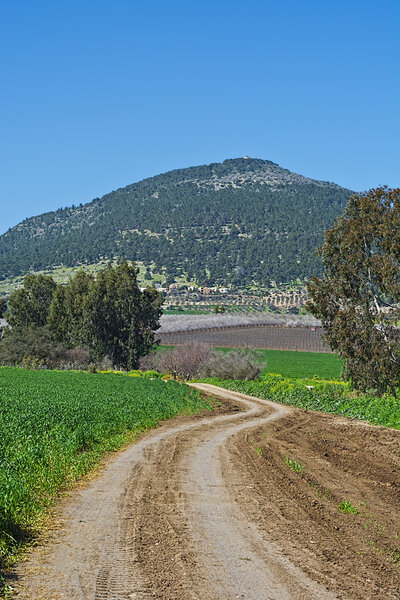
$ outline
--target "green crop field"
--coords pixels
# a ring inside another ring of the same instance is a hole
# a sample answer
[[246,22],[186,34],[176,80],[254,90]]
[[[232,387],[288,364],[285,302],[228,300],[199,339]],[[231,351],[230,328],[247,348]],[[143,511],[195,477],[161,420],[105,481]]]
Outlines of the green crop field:
[[[279,373],[285,377],[298,378],[311,378],[316,375],[322,379],[340,379],[343,362],[337,355],[327,353],[275,350],[262,350],[258,349],[253,351],[261,363],[267,364],[263,369],[262,374],[271,373]],[[157,352],[166,352],[176,346],[171,346],[161,345],[157,347]],[[232,348],[215,348],[215,350],[223,352],[229,352],[233,350]]]
[[157,425],[158,420],[172,417],[179,413],[191,413],[204,408],[211,408],[196,390],[175,382],[107,374],[63,371],[29,371],[17,368],[0,367],[0,567],[5,565],[20,543],[32,537],[40,520],[61,490],[66,488],[96,464],[106,451],[115,450],[134,438],[139,432]]
[[316,374],[319,378],[328,379],[339,379],[343,362],[337,355],[325,353],[291,351],[268,350],[262,351],[267,362],[264,372],[272,372],[279,373],[286,377],[297,378],[312,377]]
[[[266,363],[262,373],[279,373],[285,377],[296,378],[311,378],[316,375],[322,379],[339,379],[341,372],[343,361],[336,355],[327,353],[275,350],[254,350],[260,362]],[[232,350],[231,348],[218,348],[216,349],[227,353]]]

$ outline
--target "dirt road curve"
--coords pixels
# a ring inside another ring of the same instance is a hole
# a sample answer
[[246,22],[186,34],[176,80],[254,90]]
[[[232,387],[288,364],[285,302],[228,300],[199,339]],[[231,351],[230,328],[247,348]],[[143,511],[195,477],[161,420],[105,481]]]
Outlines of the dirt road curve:
[[[237,598],[253,600],[360,598],[397,598],[393,585],[387,587],[381,597],[382,583],[372,578],[366,588],[350,575],[347,593],[339,571],[326,569],[323,555],[319,563],[306,547],[300,553],[289,543],[290,552],[286,552],[284,539],[291,539],[277,519],[273,522],[284,534],[283,541],[265,521],[266,509],[260,501],[260,475],[255,467],[254,475],[245,475],[250,466],[243,448],[250,448],[256,460],[260,458],[248,440],[248,431],[260,432],[291,417],[294,411],[282,406],[196,383],[200,389],[226,397],[222,406],[212,417],[184,417],[165,423],[113,458],[98,477],[71,497],[60,510],[59,525],[17,570],[13,585],[18,599],[45,600],[138,600],[152,598],[171,600],[231,600]],[[271,498],[277,501],[277,493],[271,486]]]

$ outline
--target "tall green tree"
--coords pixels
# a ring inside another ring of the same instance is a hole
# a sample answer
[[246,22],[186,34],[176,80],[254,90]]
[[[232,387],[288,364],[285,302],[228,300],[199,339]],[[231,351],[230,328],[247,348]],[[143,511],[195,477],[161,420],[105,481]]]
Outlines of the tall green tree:
[[154,343],[154,332],[159,326],[159,319],[164,298],[155,290],[150,288],[143,291],[139,289],[137,281],[138,268],[123,261],[120,265],[114,267],[110,264],[98,274],[96,279],[91,283],[85,307],[85,313],[89,334],[90,345],[98,356],[107,355],[115,365],[125,369],[130,369],[138,367],[139,359],[150,351]]
[[384,187],[351,196],[344,214],[336,220],[332,228],[326,231],[324,243],[319,252],[324,264],[324,273],[322,278],[313,277],[307,286],[309,298],[307,307],[310,312],[322,320],[325,331],[325,338],[332,349],[345,359],[345,376],[353,382],[354,387],[363,390],[374,388],[380,393],[400,387],[400,331],[398,327],[400,313],[400,190]]
[[87,301],[90,288],[94,281],[93,275],[84,271],[83,269],[79,269],[68,281],[64,286],[59,285],[55,291],[49,311],[48,320],[49,327],[53,332],[56,338],[70,347],[82,346],[87,345],[89,337],[89,326],[86,308]]
[[23,287],[14,291],[10,295],[8,305],[8,310],[5,316],[9,324],[13,327],[42,327],[46,324],[53,296],[57,285],[50,276],[30,274],[24,278]]
[[7,302],[6,298],[0,298],[0,318],[2,318],[4,317],[7,310]]

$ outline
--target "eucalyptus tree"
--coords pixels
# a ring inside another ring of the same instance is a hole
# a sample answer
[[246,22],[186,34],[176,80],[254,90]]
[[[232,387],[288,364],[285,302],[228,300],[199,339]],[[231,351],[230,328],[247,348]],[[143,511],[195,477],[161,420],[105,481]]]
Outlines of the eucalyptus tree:
[[49,312],[54,292],[57,286],[56,282],[51,277],[41,274],[29,274],[24,279],[22,287],[13,291],[10,295],[8,303],[8,310],[5,314],[6,319],[10,326],[15,327],[40,327],[46,325]]
[[322,278],[313,277],[307,286],[309,298],[307,306],[311,313],[322,320],[326,339],[332,350],[345,359],[345,376],[352,381],[355,388],[364,390],[372,388],[382,393],[389,389],[394,392],[400,383],[400,190],[384,187],[351,196],[345,211],[325,233],[325,241],[319,252],[325,269]]

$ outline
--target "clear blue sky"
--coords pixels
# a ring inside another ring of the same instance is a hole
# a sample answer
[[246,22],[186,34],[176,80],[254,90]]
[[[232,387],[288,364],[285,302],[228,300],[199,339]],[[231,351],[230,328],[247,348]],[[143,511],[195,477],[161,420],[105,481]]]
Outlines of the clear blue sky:
[[0,208],[0,234],[26,217],[85,201],[149,176],[175,168],[220,161],[244,155],[271,160],[300,174],[337,183],[358,191],[384,184],[394,187],[400,186],[400,2],[396,0],[316,0],[253,0],[141,1],[131,0],[7,1],[2,3],[0,25],[1,77]]

